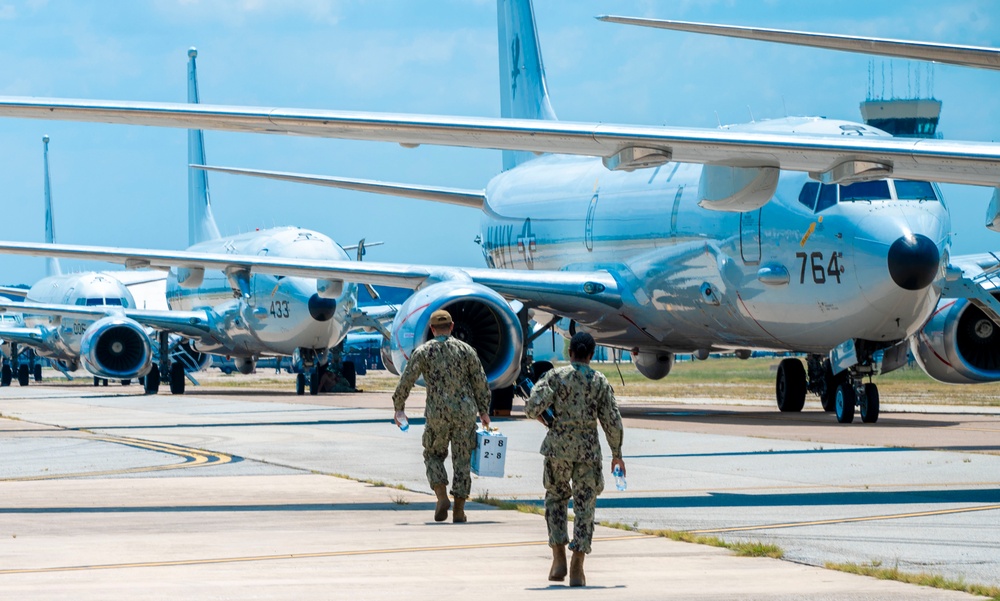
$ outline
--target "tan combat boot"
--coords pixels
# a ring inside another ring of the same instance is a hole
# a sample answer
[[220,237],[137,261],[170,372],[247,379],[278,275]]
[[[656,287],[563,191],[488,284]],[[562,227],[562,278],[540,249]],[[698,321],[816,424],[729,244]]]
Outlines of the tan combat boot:
[[444,484],[434,485],[433,489],[437,497],[437,503],[434,515],[434,520],[437,522],[441,522],[446,520],[448,511],[451,506],[447,492],[447,486]]
[[548,579],[551,581],[563,581],[567,574],[566,545],[556,545],[552,547],[553,560]]
[[569,574],[570,578],[569,587],[575,587],[586,586],[586,580],[583,568],[584,561],[586,554],[579,551],[573,551]]
[[467,522],[467,518],[464,509],[466,497],[460,497],[456,496],[455,499],[453,515],[453,523],[463,523]]

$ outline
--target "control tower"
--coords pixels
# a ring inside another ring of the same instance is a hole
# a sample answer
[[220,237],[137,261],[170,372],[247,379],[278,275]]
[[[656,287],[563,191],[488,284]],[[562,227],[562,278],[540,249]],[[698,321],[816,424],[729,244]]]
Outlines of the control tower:
[[[875,70],[873,61],[869,69],[868,98],[860,104],[861,115],[865,123],[898,137],[941,138],[937,130],[942,105],[941,101],[933,99],[933,64],[926,67],[925,82],[921,82],[920,67],[915,74],[911,72],[911,67],[907,64],[907,98],[896,98],[893,82],[893,66],[890,62],[888,78],[884,62],[881,71],[881,93],[875,98]],[[930,93],[928,98],[921,98],[921,83]],[[889,83],[889,94],[886,98],[886,83]],[[911,94],[911,87],[915,87],[915,94]]]

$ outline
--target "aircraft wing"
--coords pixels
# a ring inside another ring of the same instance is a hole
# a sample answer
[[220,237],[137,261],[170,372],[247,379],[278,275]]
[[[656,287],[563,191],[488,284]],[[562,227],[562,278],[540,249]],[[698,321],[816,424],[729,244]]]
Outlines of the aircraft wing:
[[26,298],[26,297],[30,289],[24,288],[12,287],[4,286],[0,286],[0,294],[12,298]]
[[98,320],[111,315],[124,315],[147,327],[174,332],[188,337],[202,337],[210,332],[209,317],[205,311],[170,311],[131,309],[110,306],[91,307],[50,303],[18,302],[0,301],[0,310],[10,310],[29,315],[40,315]]
[[30,346],[38,346],[44,344],[44,336],[42,330],[37,327],[13,326],[0,326],[0,339],[5,343],[15,343]]
[[35,243],[0,242],[0,254],[53,257],[105,261],[133,268],[167,269],[173,267],[229,271],[242,269],[258,273],[349,281],[414,289],[425,283],[445,280],[475,282],[489,287],[509,299],[517,299],[527,305],[571,317],[575,314],[619,308],[622,304],[620,285],[608,271],[497,270],[484,268],[464,268],[369,262],[303,259],[249,255],[206,253]]
[[947,44],[869,37],[830,34],[763,28],[605,15],[597,17],[601,21],[696,33],[739,38],[894,57],[928,61],[977,68],[1000,70],[1000,49],[987,47]]
[[[470,190],[391,183],[369,180],[349,178],[313,175],[263,170],[195,165],[190,166],[196,169],[240,175],[244,175],[351,190],[420,199],[480,209],[485,205],[485,190]],[[374,246],[375,242],[367,245]]]
[[866,171],[878,171],[878,176],[986,186],[1000,185],[1000,144],[850,135],[836,136],[804,135],[726,130],[532,120],[247,107],[192,104],[0,97],[0,116],[280,134],[391,142],[407,146],[427,144],[605,157],[605,165],[613,169],[631,169],[671,161],[744,167],[770,167],[807,172],[827,183],[858,181]]

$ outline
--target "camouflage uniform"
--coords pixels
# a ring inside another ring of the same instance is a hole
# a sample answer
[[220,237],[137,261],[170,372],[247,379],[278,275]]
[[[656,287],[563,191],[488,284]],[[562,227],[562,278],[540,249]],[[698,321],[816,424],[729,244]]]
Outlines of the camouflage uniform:
[[409,393],[418,378],[423,375],[427,390],[425,413],[426,423],[423,437],[424,457],[428,481],[432,488],[439,483],[447,485],[448,479],[444,464],[450,442],[453,467],[452,494],[456,497],[468,497],[471,489],[471,457],[476,445],[476,419],[478,414],[487,414],[489,410],[490,394],[485,374],[476,352],[470,345],[450,336],[438,336],[418,347],[408,361],[393,397],[395,411],[403,411]]
[[[546,373],[535,386],[525,406],[525,414],[532,419],[539,417],[546,409],[552,407],[554,419],[540,450],[545,457],[543,480],[546,491],[545,510],[550,546],[568,545],[571,550],[590,554],[593,533],[596,498],[603,490],[602,459],[596,423],[599,419],[615,459],[620,459],[623,435],[622,421],[611,386],[603,375],[583,364],[574,363],[569,366],[553,369]],[[574,539],[569,543],[567,531],[568,501],[572,495],[574,503]]]

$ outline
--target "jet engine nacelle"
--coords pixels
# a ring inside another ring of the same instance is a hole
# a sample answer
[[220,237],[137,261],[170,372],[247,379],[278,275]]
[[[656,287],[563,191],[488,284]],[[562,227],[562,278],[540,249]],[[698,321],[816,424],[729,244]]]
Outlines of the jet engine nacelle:
[[390,344],[391,361],[386,361],[401,373],[415,348],[432,337],[428,321],[433,312],[442,309],[447,310],[452,316],[454,324],[453,336],[471,345],[479,354],[491,390],[513,385],[519,372],[523,343],[522,331],[516,314],[505,299],[494,291],[477,283],[446,281],[427,286],[414,293],[399,309],[393,323]]
[[149,339],[144,329],[139,323],[123,316],[109,316],[96,321],[87,328],[81,339],[81,360],[87,370],[96,376],[111,379],[132,379],[146,375],[150,371],[152,364],[152,352]]
[[392,375],[400,375],[400,373],[393,362],[391,345],[391,341],[388,339],[384,339],[380,349],[380,353],[383,365]]
[[651,352],[641,351],[635,355],[634,360],[637,370],[645,377],[652,380],[658,380],[667,376],[672,368],[674,361],[674,354],[669,352]]
[[911,351],[921,368],[931,377],[945,383],[965,384],[1000,381],[1000,328],[979,308],[965,299],[943,299],[939,304],[938,310],[920,332],[910,340]]

